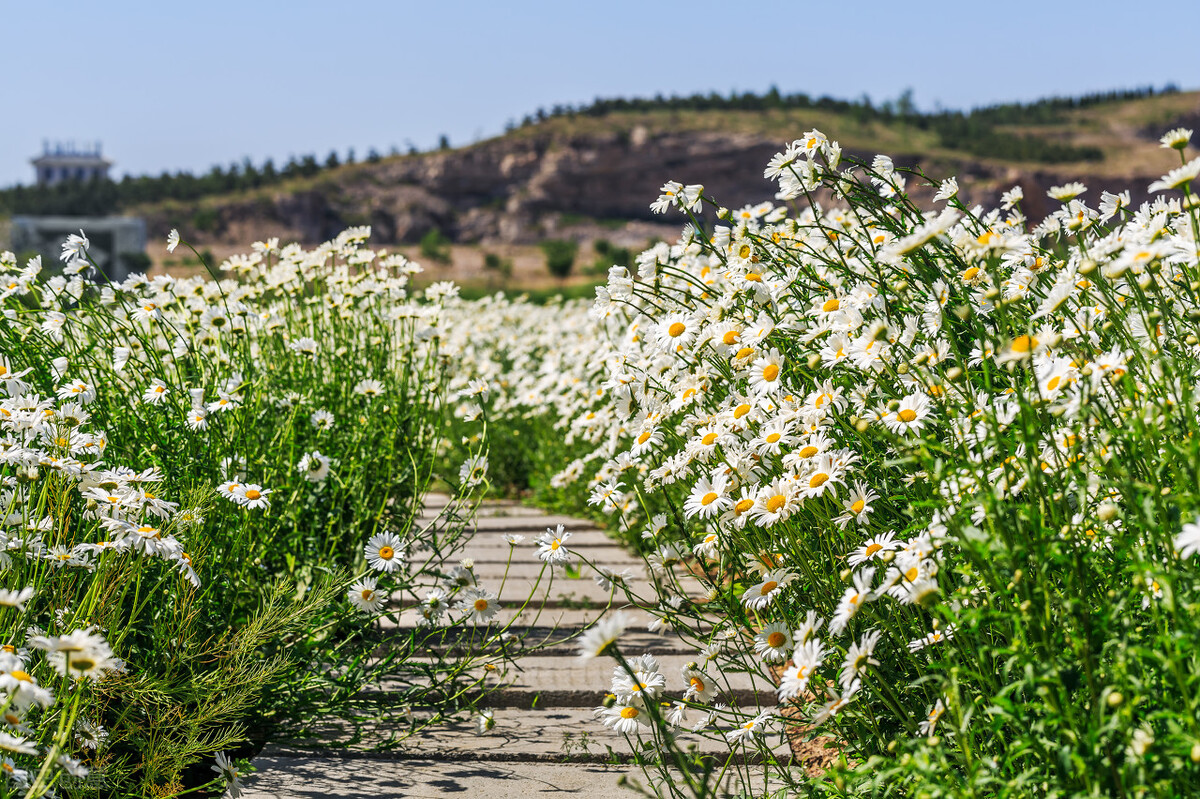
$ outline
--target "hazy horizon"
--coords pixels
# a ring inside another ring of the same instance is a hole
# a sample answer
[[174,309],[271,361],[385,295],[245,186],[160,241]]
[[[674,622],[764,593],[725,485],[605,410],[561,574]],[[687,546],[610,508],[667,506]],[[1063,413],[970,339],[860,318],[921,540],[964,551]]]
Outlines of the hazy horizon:
[[[345,153],[433,148],[444,133],[454,147],[502,133],[506,125],[542,107],[585,104],[596,98],[778,90],[852,100],[867,94],[876,104],[912,88],[917,107],[961,109],[1006,102],[1171,84],[1186,90],[1200,86],[1200,66],[1131,56],[1160,50],[1162,21],[1149,15],[1131,16],[1114,2],[1094,3],[1082,19],[1075,4],[1011,2],[1004,17],[953,2],[916,2],[903,9],[877,2],[843,4],[862,25],[834,27],[790,2],[765,2],[737,15],[717,3],[607,3],[603,12],[536,2],[500,7],[474,2],[434,8],[425,4],[361,2],[334,16],[325,4],[303,2],[267,7],[219,0],[197,8],[120,3],[6,4],[12,62],[24,65],[21,80],[5,87],[11,123],[0,128],[0,187],[34,182],[29,159],[41,153],[43,142],[103,143],[105,155],[115,161],[113,176],[206,171],[216,164],[273,159],[278,167],[294,156]],[[1181,30],[1200,24],[1200,6],[1171,10],[1171,28]],[[920,32],[908,22],[924,19]]]

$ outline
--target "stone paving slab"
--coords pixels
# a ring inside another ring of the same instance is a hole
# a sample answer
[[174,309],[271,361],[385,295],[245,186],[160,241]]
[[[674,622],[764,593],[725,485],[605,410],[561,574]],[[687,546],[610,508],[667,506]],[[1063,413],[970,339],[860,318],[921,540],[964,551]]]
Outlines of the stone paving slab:
[[[611,601],[622,604],[627,601],[624,593],[604,589],[591,579],[555,579],[551,581],[545,578],[539,581],[534,578],[518,577],[511,574],[500,597],[500,604],[524,604],[527,598],[535,594],[540,597],[535,604],[540,604],[544,601],[561,605],[575,603],[582,607],[604,607]],[[412,589],[419,596],[438,585],[438,581],[430,579],[417,582]],[[634,591],[652,603],[657,597],[651,586],[634,587]],[[482,587],[494,592],[499,586],[499,578],[493,581],[481,580]]]
[[[474,757],[457,761],[428,758],[394,758],[348,754],[344,756],[295,756],[265,752],[253,761],[260,772],[250,776],[241,796],[247,799],[436,799],[457,794],[474,799],[627,799],[643,795],[621,781],[627,780],[654,795],[665,796],[665,788],[652,786],[638,767],[589,762],[508,761]],[[760,774],[751,778],[754,796],[764,796],[783,787],[778,784],[764,785]],[[715,790],[714,799],[728,799],[733,796],[731,778]]]
[[[464,759],[480,756],[480,750],[486,750],[488,759],[528,760],[558,757],[583,758],[607,758],[613,754],[624,759],[643,749],[637,736],[627,737],[605,727],[596,719],[593,706],[583,707],[524,709],[507,708],[494,710],[494,729],[480,735],[473,719],[458,721],[429,729],[402,742],[397,753],[410,757],[430,756],[440,759]],[[742,747],[728,745],[721,730],[702,735],[683,730],[676,739],[685,750],[724,756],[745,754]],[[378,736],[365,729],[359,750],[366,751],[388,736],[390,730],[383,728]],[[285,745],[270,745],[263,755],[297,755],[306,752],[305,748]],[[786,756],[790,751],[781,731],[768,738],[777,757]],[[339,736],[343,731],[332,727],[326,731],[314,730],[317,735]],[[700,710],[692,710],[688,721],[697,722],[704,716]],[[652,740],[647,728],[647,740]]]
[[544,532],[547,528],[554,529],[561,523],[567,532],[575,533],[585,531],[593,531],[602,532],[596,523],[567,516],[543,514],[532,517],[476,516],[474,529],[479,533],[525,532],[535,530],[539,533]]
[[[531,579],[541,576],[546,581],[553,574],[554,587],[578,583],[594,583],[595,572],[589,567],[580,567],[576,577],[560,566],[544,566],[543,562],[524,553],[519,553],[510,564],[506,561],[485,561],[474,559],[474,571],[478,578],[498,581],[505,576],[506,567],[509,581],[519,578]],[[627,581],[633,583],[639,581],[644,582],[645,568],[636,568],[632,565],[624,565],[618,572],[627,569],[634,575]]]
[[[536,607],[520,608],[501,608],[496,617],[497,626],[503,625],[571,628],[578,629],[592,623],[603,613],[600,608],[582,608],[554,606],[540,609]],[[630,606],[623,600],[614,604],[614,609],[623,610],[630,619],[629,631],[646,630],[652,619],[651,615],[646,611]],[[387,619],[381,619],[380,624],[386,629],[397,627],[407,629],[418,627],[416,613],[410,610],[406,610],[401,613],[398,623]]]
[[250,777],[242,796],[246,799],[390,799],[394,797],[408,797],[412,799],[438,799],[450,795],[460,795],[474,799],[524,799],[528,797],[553,797],[557,799],[615,799],[638,796],[617,783],[625,775],[640,777],[640,771],[634,767],[573,763],[478,761],[448,762],[439,760],[381,759],[364,757],[294,756],[263,754],[253,762],[259,773]]
[[[593,705],[598,704],[610,686],[616,661],[607,657],[584,660],[572,654],[552,655],[540,653],[519,659],[517,665],[499,663],[500,670],[487,677],[485,684],[491,686],[504,685],[508,689],[535,693],[544,690],[577,691],[585,695],[582,700]],[[704,670],[724,694],[729,691],[748,692],[760,691],[769,705],[774,703],[774,684],[765,676],[742,672],[722,673],[716,665],[708,664]],[[680,671],[686,664],[697,660],[696,654],[690,652],[655,655],[666,680],[666,694],[675,697],[681,696],[686,687]],[[626,648],[626,658],[642,655],[642,651]],[[379,688],[385,693],[390,689],[386,680]],[[723,701],[719,696],[715,701]]]

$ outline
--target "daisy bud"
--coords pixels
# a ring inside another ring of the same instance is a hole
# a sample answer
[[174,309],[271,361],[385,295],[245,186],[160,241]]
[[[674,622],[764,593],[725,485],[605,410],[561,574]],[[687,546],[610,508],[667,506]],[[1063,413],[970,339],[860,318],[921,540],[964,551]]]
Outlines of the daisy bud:
[[909,287],[909,283],[905,280],[901,280],[893,284],[893,290],[899,293],[903,292]]
[[1129,264],[1120,264],[1107,268],[1102,271],[1102,275],[1106,278],[1112,280],[1116,280],[1122,277],[1130,268]]
[[955,307],[954,312],[955,316],[961,320],[959,321],[965,321],[971,316],[971,308],[967,305],[963,304]]
[[945,374],[947,379],[951,381],[957,381],[963,376],[964,372],[961,368],[956,366],[947,370]]
[[870,425],[868,421],[864,419],[860,419],[855,425],[856,431],[860,433],[865,433],[869,429]]
[[1096,262],[1089,260],[1085,260],[1078,269],[1078,274],[1085,276],[1089,276],[1095,272],[1097,268]]
[[1197,743],[1192,746],[1190,753],[1190,759],[1195,763],[1200,763],[1200,743]]
[[849,581],[852,574],[852,569],[843,569],[839,574],[840,579],[844,582]]
[[1123,701],[1123,696],[1120,692],[1114,691],[1108,695],[1107,702],[1110,707],[1118,707]]
[[984,294],[985,298],[989,300],[993,300],[997,298],[1000,294],[999,288],[992,287]]
[[1103,503],[1098,510],[1097,515],[1100,520],[1104,522],[1108,522],[1115,518],[1118,512],[1118,510],[1116,506],[1110,503]]
[[940,737],[936,735],[928,737],[927,741],[930,747],[937,747],[940,743]]

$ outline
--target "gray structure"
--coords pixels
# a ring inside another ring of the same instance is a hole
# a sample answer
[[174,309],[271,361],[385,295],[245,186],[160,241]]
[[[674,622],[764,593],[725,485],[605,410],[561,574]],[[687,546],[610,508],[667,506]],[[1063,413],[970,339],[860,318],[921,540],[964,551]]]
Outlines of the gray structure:
[[87,253],[112,281],[123,281],[130,273],[144,271],[147,259],[145,255],[146,231],[144,219],[132,217],[46,217],[14,216],[11,221],[11,236],[12,250],[21,255],[41,253],[45,264],[59,263],[63,243],[69,234],[78,234],[81,228],[91,243]]
[[101,143],[97,142],[88,148],[76,148],[73,142],[68,144],[56,143],[52,148],[48,141],[43,143],[43,155],[30,160],[35,169],[37,185],[51,186],[70,181],[86,182],[95,179],[107,179],[112,162],[101,155]]

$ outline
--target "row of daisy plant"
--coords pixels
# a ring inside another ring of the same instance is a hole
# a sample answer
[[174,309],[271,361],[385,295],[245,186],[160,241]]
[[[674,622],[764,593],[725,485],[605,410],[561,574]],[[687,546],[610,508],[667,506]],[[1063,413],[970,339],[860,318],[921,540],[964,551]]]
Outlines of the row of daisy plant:
[[[5,574],[0,600],[0,796],[171,796],[196,790],[240,792],[239,760],[268,738],[322,739],[334,726],[342,740],[359,741],[364,727],[390,731],[377,745],[395,745],[436,721],[471,712],[488,690],[481,667],[515,657],[513,643],[483,626],[496,615],[499,593],[477,585],[470,562],[459,558],[475,507],[487,484],[487,444],[477,435],[461,467],[440,474],[454,365],[445,330],[456,290],[443,283],[415,293],[409,280],[420,268],[402,256],[367,248],[368,229],[358,227],[312,250],[271,240],[220,264],[211,277],[134,276],[114,284],[93,261],[85,231],[66,240],[58,263],[0,253],[0,562]],[[422,509],[436,480],[446,498]],[[181,245],[173,231],[167,249]]]
[[838,144],[814,129],[771,159],[764,175],[778,184],[777,202],[726,210],[699,185],[666,184],[653,208],[691,216],[679,241],[643,252],[633,272],[614,266],[590,311],[572,303],[545,311],[497,298],[467,309],[473,325],[512,328],[496,347],[477,340],[458,381],[482,378],[505,388],[479,407],[510,438],[539,437],[527,450],[552,449],[566,464],[552,475],[549,459],[524,464],[542,501],[589,501],[645,554],[655,594],[626,598],[650,613],[650,625],[695,644],[696,657],[680,674],[663,673],[656,659],[623,645],[622,631],[647,621],[642,613],[608,617],[584,634],[582,655],[615,657],[616,672],[597,719],[657,755],[645,761],[659,791],[700,797],[733,779],[741,792],[799,791],[818,796],[1183,796],[1200,788],[1200,623],[1200,492],[1196,378],[1200,371],[1200,200],[1192,189],[1200,158],[1187,160],[1191,131],[1171,130],[1161,144],[1181,164],[1150,185],[1147,203],[1073,182],[1049,191],[1058,208],[1040,221],[1025,218],[1021,188],[1006,192],[998,209],[967,205],[953,178],[937,183],[880,155],[870,161],[844,156]]

